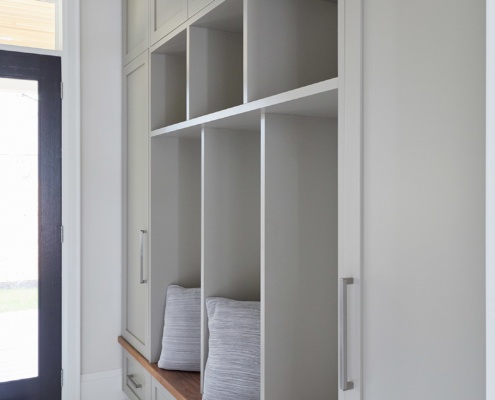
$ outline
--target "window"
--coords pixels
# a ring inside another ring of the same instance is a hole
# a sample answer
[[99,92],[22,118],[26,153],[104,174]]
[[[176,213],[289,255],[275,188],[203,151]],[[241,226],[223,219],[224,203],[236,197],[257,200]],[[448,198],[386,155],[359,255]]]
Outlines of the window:
[[60,43],[60,5],[62,0],[0,0],[0,44],[56,50],[61,49]]

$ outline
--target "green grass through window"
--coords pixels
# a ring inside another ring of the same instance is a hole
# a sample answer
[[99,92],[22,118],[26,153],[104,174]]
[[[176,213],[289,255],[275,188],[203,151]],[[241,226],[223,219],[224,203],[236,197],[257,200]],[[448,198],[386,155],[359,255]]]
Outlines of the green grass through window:
[[18,311],[37,309],[38,307],[38,288],[28,288],[10,289],[4,288],[0,290],[0,313]]

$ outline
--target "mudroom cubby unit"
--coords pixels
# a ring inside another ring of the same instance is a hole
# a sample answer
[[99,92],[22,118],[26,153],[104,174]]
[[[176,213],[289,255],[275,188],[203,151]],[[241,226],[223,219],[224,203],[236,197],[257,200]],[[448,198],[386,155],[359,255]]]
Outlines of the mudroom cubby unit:
[[[342,133],[354,120],[345,114],[342,89],[347,77],[337,69],[345,64],[341,59],[346,38],[341,27],[345,12],[341,2],[317,0],[150,0],[151,17],[149,57],[148,106],[149,175],[148,234],[147,300],[141,304],[148,344],[144,347],[128,340],[151,364],[157,361],[161,350],[166,291],[170,284],[201,288],[201,386],[208,357],[209,336],[206,303],[208,297],[224,297],[241,301],[260,301],[261,315],[260,400],[338,399],[346,365],[339,362],[345,355],[340,304],[339,277],[345,274],[340,265],[345,261],[343,249],[348,249],[344,216],[355,215],[344,195],[354,183],[350,177],[356,168],[347,168],[349,147],[360,144]],[[134,100],[131,105],[142,112],[143,105]],[[131,292],[123,298],[132,303]],[[354,104],[352,93],[345,100]]]

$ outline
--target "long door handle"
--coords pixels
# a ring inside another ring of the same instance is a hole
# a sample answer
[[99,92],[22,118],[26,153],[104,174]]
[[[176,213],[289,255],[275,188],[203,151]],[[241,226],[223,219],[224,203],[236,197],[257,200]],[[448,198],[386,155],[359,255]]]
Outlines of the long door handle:
[[348,361],[347,336],[348,332],[347,325],[347,286],[354,283],[354,278],[342,278],[340,281],[340,311],[339,315],[340,319],[339,321],[340,339],[340,388],[343,392],[354,388],[353,382],[348,381],[347,371],[348,373]]
[[135,380],[133,374],[129,374],[128,376],[127,374],[127,379],[129,380],[135,389],[138,389],[142,387],[142,385]]
[[144,235],[147,234],[147,230],[140,230],[140,284],[148,283],[146,282],[148,281],[144,279]]

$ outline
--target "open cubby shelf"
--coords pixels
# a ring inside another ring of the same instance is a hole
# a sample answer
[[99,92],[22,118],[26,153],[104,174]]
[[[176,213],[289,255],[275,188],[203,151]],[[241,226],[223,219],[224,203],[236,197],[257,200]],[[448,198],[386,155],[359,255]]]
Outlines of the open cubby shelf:
[[261,112],[324,118],[337,118],[338,110],[338,77],[310,85],[266,98],[214,113],[151,131],[151,137],[169,136],[200,137],[202,127],[243,129],[248,130],[259,129]]
[[211,116],[217,112],[268,99],[284,102],[284,95],[291,95],[294,90],[325,82],[337,77],[337,4],[319,0],[275,0],[267,1],[225,0],[216,2],[216,7],[209,6],[208,11],[188,20],[150,48],[151,68],[151,131],[162,131],[183,122],[193,121],[204,116]]

